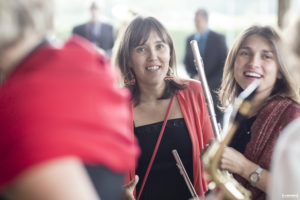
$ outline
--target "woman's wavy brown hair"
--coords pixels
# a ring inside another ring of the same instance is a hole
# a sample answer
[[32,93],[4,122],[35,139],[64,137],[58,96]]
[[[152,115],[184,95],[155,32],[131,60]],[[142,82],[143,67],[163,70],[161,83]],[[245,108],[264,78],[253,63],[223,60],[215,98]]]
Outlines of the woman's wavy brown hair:
[[229,52],[225,63],[221,86],[218,92],[221,105],[219,106],[223,111],[231,104],[232,104],[235,98],[243,89],[239,86],[234,77],[234,65],[238,52],[248,37],[255,35],[261,36],[267,40],[271,46],[275,56],[278,63],[279,71],[282,75],[282,79],[277,79],[274,87],[270,97],[277,95],[285,96],[299,103],[300,101],[299,94],[296,81],[293,79],[291,74],[287,67],[286,61],[280,48],[281,38],[278,32],[273,28],[269,26],[251,26],[242,32],[235,41],[232,47]]

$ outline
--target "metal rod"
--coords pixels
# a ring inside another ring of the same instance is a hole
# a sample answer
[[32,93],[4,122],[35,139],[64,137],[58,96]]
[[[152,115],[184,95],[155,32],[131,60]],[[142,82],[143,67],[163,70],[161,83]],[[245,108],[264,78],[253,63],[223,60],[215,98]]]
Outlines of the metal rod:
[[214,105],[210,91],[209,87],[207,83],[207,80],[205,75],[203,62],[199,51],[198,44],[196,40],[192,40],[190,43],[194,57],[194,62],[200,76],[200,81],[201,81],[204,94],[206,102],[206,105],[208,109],[210,118],[211,120],[212,126],[214,133],[215,137],[219,142],[221,139],[221,134],[220,136],[221,128],[216,119],[216,113],[215,115]]
[[172,150],[172,153],[176,161],[176,164],[178,168],[180,171],[180,172],[184,179],[193,198],[193,200],[199,200],[197,199],[201,200],[200,199],[197,194],[194,188],[192,183],[191,182],[187,173],[180,158],[178,153],[176,149]]

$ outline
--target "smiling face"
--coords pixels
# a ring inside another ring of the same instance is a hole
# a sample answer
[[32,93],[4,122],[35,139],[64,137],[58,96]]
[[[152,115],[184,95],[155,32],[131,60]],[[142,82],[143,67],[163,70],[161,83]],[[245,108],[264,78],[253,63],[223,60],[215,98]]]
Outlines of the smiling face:
[[245,89],[253,80],[258,79],[260,80],[260,85],[258,91],[258,93],[263,95],[264,98],[267,98],[271,93],[275,85],[277,79],[282,77],[279,72],[278,63],[276,55],[270,44],[264,37],[255,34],[250,36],[249,36],[241,46],[236,56],[234,64],[234,77],[237,82],[242,89]]
[[155,31],[151,30],[148,38],[145,43],[137,46],[131,49],[130,54],[130,60],[129,65],[133,70],[135,72],[136,78],[140,86],[146,85],[159,86],[165,86],[164,78],[168,71],[170,59],[170,48],[168,44],[163,41]]

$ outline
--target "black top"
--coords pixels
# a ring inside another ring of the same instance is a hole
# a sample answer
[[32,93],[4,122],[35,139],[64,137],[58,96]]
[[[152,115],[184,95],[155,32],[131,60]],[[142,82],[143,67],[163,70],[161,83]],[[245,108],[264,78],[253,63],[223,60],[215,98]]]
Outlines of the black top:
[[[140,200],[169,200],[167,199],[177,200],[190,199],[191,195],[185,182],[176,165],[175,159],[172,153],[172,149],[176,149],[180,157],[192,183],[193,183],[192,145],[191,141],[184,119],[180,118],[181,119],[174,119],[168,120],[157,154],[145,185]],[[137,196],[138,194],[145,174],[158,138],[163,122],[156,123],[137,127],[133,130],[138,139],[142,153],[139,159],[138,165],[136,173],[140,177],[137,187]]]
[[251,138],[251,127],[253,123],[256,119],[256,116],[255,116],[243,121],[242,121],[239,127],[233,137],[229,145],[231,147],[232,147],[241,153],[244,154],[246,146],[249,142]]

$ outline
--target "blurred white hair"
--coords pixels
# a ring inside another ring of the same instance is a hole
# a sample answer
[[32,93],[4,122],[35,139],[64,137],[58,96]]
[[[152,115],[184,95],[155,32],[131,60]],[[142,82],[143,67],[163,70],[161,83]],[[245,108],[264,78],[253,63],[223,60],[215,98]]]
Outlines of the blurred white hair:
[[0,0],[0,51],[12,45],[23,39],[30,34],[37,34],[45,37],[49,30],[53,28],[53,15],[54,5],[53,0]]

